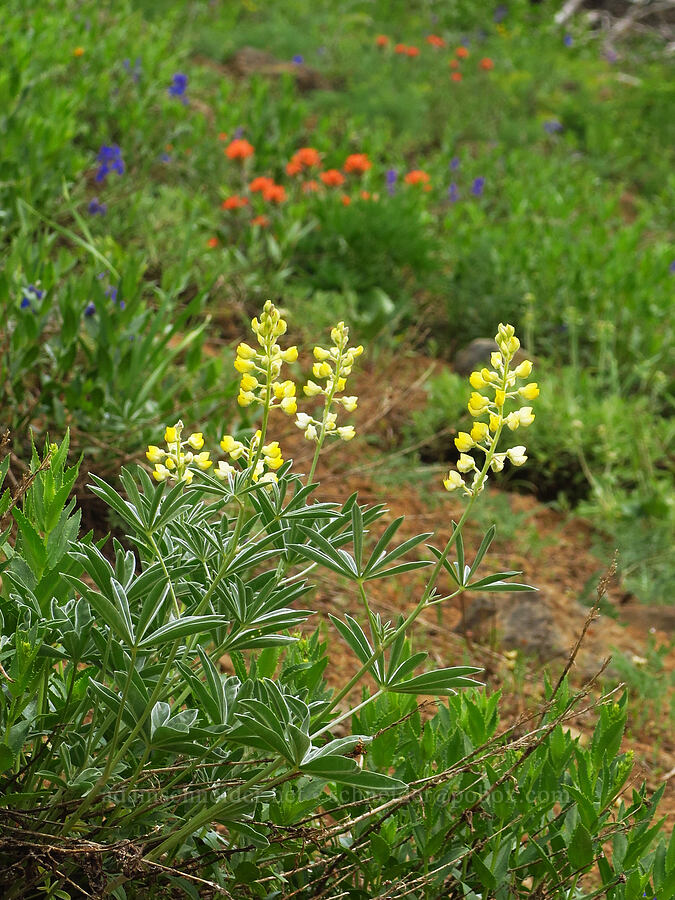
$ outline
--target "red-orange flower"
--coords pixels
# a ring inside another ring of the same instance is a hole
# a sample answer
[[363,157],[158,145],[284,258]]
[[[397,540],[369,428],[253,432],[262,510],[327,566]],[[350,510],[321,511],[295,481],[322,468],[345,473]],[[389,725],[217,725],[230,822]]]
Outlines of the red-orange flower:
[[319,183],[314,180],[308,180],[302,184],[302,189],[304,193],[308,193],[315,192],[319,189]]
[[419,49],[415,46],[408,46],[405,51],[406,55],[410,57],[415,57],[419,55]]
[[460,64],[457,60],[453,58],[449,62],[449,66],[450,68],[455,70],[459,68]]
[[445,46],[445,42],[443,38],[439,36],[434,34],[429,34],[426,39],[427,43],[434,47],[441,48]]
[[228,135],[224,132],[220,132],[218,135],[218,139],[221,141],[223,141],[227,140]]
[[258,176],[249,183],[249,191],[252,193],[263,192],[274,183],[273,179],[266,176]]
[[341,172],[336,169],[330,169],[320,173],[320,178],[323,183],[328,186],[340,186],[344,183],[345,179]]
[[371,199],[371,195],[370,192],[364,190],[360,192],[360,197],[365,200],[367,200]]
[[494,63],[491,58],[486,57],[480,60],[480,68],[487,71],[494,69]]
[[451,79],[456,82],[458,82],[462,81],[462,75],[459,71],[454,71],[451,75]]
[[212,237],[208,239],[207,243],[207,247],[212,248],[214,248],[218,246],[219,242],[217,237]]
[[319,165],[321,161],[319,152],[315,148],[309,147],[302,147],[293,155],[293,159],[298,161],[302,165],[308,167]]
[[302,165],[295,160],[290,160],[287,164],[285,168],[286,172],[289,176],[294,176],[300,174],[302,171]]
[[387,46],[390,42],[389,38],[385,35],[381,34],[376,36],[375,42],[378,47],[383,47]]
[[268,217],[264,215],[258,215],[251,220],[251,225],[254,226],[266,227],[270,225],[270,221]]
[[221,205],[222,209],[227,210],[234,210],[246,207],[249,202],[247,198],[236,195],[232,195],[224,200]]
[[262,193],[262,196],[265,201],[280,204],[286,200],[286,192],[283,186],[272,183],[265,188]]
[[345,172],[364,173],[372,167],[372,164],[366,154],[360,153],[348,155],[343,167]]
[[395,53],[404,55],[406,54],[408,49],[406,44],[401,43],[397,43],[394,48]]
[[227,157],[231,159],[235,159],[244,160],[254,154],[254,148],[246,139],[234,139],[225,150]]
[[422,184],[425,190],[429,190],[431,186],[429,185],[430,180],[429,175],[425,172],[421,170],[412,170],[405,175],[404,178],[405,183],[413,185]]
[[349,206],[352,202],[350,197],[348,195],[344,194],[341,197],[341,201],[344,206]]
[[463,46],[461,46],[456,49],[456,56],[460,58],[466,58],[469,56],[469,52],[467,48]]

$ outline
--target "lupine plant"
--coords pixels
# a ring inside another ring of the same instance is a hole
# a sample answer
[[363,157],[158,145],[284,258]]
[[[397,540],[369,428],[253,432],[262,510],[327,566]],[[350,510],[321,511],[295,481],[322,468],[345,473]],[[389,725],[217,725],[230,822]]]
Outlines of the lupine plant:
[[[217,466],[200,430],[185,435],[182,421],[165,428],[164,449],[152,444],[145,455],[154,468],[121,469],[121,493],[95,475],[90,489],[123,520],[127,537],[110,545],[79,533],[79,514],[69,497],[79,466],[67,467],[68,439],[35,452],[24,484],[0,498],[2,569],[0,600],[0,884],[5,898],[104,896],[151,897],[179,891],[188,896],[267,897],[640,897],[646,891],[667,899],[675,894],[675,839],[656,845],[655,807],[661,792],[649,798],[643,786],[625,795],[633,758],[620,752],[627,698],[617,690],[598,698],[592,683],[573,695],[562,676],[536,714],[499,729],[499,695],[481,691],[476,665],[430,668],[427,653],[412,648],[414,624],[422,612],[472,590],[499,592],[534,589],[513,580],[520,572],[483,572],[494,526],[471,556],[463,543],[463,527],[491,472],[506,462],[498,447],[502,430],[526,425],[533,420],[532,407],[506,408],[538,394],[537,384],[516,385],[531,374],[531,364],[510,368],[518,343],[511,326],[499,326],[492,370],[472,374],[472,433],[461,435],[460,473],[475,472],[470,486],[456,472],[444,481],[449,491],[462,486],[469,499],[440,550],[427,533],[396,541],[402,518],[379,528],[386,508],[362,506],[354,493],[340,505],[321,501],[313,476],[323,441],[332,435],[351,441],[355,427],[337,424],[337,406],[350,413],[358,398],[343,393],[362,347],[349,347],[349,330],[340,322],[331,332],[332,347],[314,347],[313,377],[302,391],[312,406],[298,413],[294,382],[280,379],[283,363],[297,359],[297,347],[280,348],[287,323],[270,302],[252,325],[259,348],[240,344],[235,365],[241,376],[239,403],[261,409],[254,434],[223,435]],[[309,629],[311,578],[321,574],[352,585],[361,603],[361,615],[331,615],[318,631]],[[412,607],[393,622],[383,620],[372,599],[371,582],[427,572]],[[317,449],[308,477],[296,472],[272,435],[277,411],[290,415]],[[323,635],[340,638],[354,655],[353,676],[331,690],[322,677],[331,660]],[[593,739],[583,747],[564,726],[585,709],[599,709]],[[524,446],[505,454],[516,466],[526,460]],[[436,698],[434,716],[421,716],[425,698]]]

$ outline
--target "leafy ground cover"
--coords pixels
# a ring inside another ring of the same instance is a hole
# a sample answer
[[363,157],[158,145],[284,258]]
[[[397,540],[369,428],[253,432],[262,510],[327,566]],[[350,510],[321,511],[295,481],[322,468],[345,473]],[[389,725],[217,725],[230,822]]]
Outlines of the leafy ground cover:
[[[474,338],[491,337],[498,322],[513,321],[538,372],[537,427],[528,430],[528,465],[502,473],[482,515],[500,520],[499,562],[555,592],[553,570],[571,602],[587,601],[617,546],[620,586],[602,602],[609,625],[588,644],[591,658],[617,646],[614,668],[646,702],[630,719],[630,738],[650,762],[651,789],[672,769],[672,553],[672,302],[675,274],[672,226],[675,91],[661,43],[646,36],[609,47],[578,18],[558,30],[550,4],[445,4],[292,2],[282,5],[124,2],[112,6],[64,0],[31,8],[11,0],[4,11],[0,81],[0,171],[1,259],[0,410],[15,450],[6,480],[17,493],[31,457],[29,427],[39,445],[70,433],[72,459],[85,454],[75,488],[86,526],[126,541],[124,519],[86,488],[93,472],[110,483],[180,415],[213,442],[257,424],[251,407],[236,405],[238,379],[228,351],[269,296],[284,307],[301,339],[314,342],[341,318],[367,347],[367,374],[358,378],[358,431],[371,446],[351,441],[318,465],[327,495],[342,505],[348,475],[377,503],[399,493],[403,512],[419,481],[435,485],[412,504],[420,518],[447,518],[447,507],[432,498],[442,473],[459,460],[453,437],[470,428],[465,380],[451,370],[456,354]],[[536,700],[521,654],[504,658],[489,632],[467,636],[460,606],[444,613],[462,653],[497,653],[495,684],[514,678],[513,709],[519,711],[518,690]],[[291,425],[280,437],[286,456],[311,466],[301,434]],[[401,601],[394,589],[377,597],[395,620]],[[329,685],[337,691],[348,662],[326,671]],[[395,708],[355,727],[374,732]],[[309,371],[302,359],[289,365],[296,380]],[[555,609],[555,628],[565,630],[564,609]],[[424,620],[432,649],[438,624]],[[375,845],[372,858],[385,867],[384,849]],[[354,597],[346,590],[345,611],[354,612]],[[478,863],[497,866],[499,851]],[[71,791],[86,767],[79,760]],[[367,884],[381,886],[374,868]]]

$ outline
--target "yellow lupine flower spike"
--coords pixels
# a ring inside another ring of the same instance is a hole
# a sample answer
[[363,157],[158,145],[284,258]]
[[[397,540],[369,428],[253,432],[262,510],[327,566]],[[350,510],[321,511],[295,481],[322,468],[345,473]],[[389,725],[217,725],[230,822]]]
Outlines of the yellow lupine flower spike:
[[[500,324],[495,339],[499,349],[491,354],[492,371],[486,368],[471,373],[469,381],[473,389],[468,404],[468,412],[476,419],[470,433],[460,432],[454,442],[460,454],[457,464],[457,471],[451,470],[443,482],[446,490],[453,491],[462,488],[465,494],[472,497],[482,491],[489,471],[501,472],[507,460],[513,465],[520,466],[527,461],[526,446],[519,445],[499,454],[497,448],[504,426],[513,431],[520,427],[528,427],[536,418],[530,405],[506,412],[505,408],[509,400],[527,399],[532,400],[539,396],[539,387],[536,381],[516,387],[518,379],[527,379],[531,374],[533,367],[532,361],[525,360],[512,370],[510,364],[521,345],[511,324]],[[479,467],[469,451],[473,449],[479,449],[484,456]],[[460,473],[466,474],[475,472],[471,484],[466,483]],[[493,400],[480,391],[494,392]],[[478,421],[482,416],[487,416],[488,421]]]

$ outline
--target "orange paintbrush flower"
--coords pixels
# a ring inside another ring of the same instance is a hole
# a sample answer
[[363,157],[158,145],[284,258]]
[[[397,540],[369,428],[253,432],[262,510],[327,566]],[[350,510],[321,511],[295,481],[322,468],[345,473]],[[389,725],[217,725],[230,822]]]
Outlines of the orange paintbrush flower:
[[266,176],[258,176],[249,183],[249,191],[252,193],[263,192],[274,183],[273,179]]
[[456,49],[456,56],[460,58],[466,58],[469,56],[469,52],[467,48],[463,46],[461,46]]
[[434,34],[429,34],[426,39],[427,43],[434,47],[439,48],[445,47],[445,43],[444,39],[439,36]]
[[225,210],[234,210],[246,207],[249,202],[247,198],[236,195],[234,195],[225,199],[221,204],[221,208]]
[[226,156],[231,159],[245,160],[254,154],[254,148],[246,139],[234,139],[225,150]]
[[486,57],[480,60],[480,68],[487,71],[494,69],[494,63],[491,58]]
[[283,186],[272,183],[265,188],[262,193],[262,196],[265,201],[280,204],[286,200],[286,192]]
[[343,167],[345,172],[364,173],[372,167],[372,164],[366,154],[360,153],[348,155]]
[[320,173],[320,178],[323,183],[328,186],[340,186],[344,184],[345,178],[339,170],[335,169],[330,169]]

